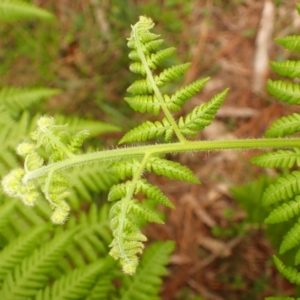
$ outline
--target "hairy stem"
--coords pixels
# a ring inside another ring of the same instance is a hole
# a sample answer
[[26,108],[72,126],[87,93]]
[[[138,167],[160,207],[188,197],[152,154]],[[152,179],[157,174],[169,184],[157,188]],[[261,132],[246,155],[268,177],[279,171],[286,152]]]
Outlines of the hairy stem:
[[81,165],[102,161],[114,161],[128,157],[144,156],[146,154],[150,155],[172,153],[177,153],[190,151],[194,151],[198,152],[203,151],[208,151],[231,150],[273,148],[287,148],[300,147],[300,138],[271,138],[269,139],[253,139],[217,141],[189,141],[174,143],[150,145],[131,147],[121,148],[110,150],[106,150],[92,153],[77,155],[74,157],[53,163],[30,172],[24,177],[24,182],[43,176],[47,176],[50,172],[60,172],[67,169]]

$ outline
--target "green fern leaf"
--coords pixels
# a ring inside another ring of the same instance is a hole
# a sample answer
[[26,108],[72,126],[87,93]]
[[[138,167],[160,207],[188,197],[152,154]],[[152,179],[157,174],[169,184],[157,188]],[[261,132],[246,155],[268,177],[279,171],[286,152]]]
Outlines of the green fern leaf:
[[289,77],[293,79],[297,77],[300,77],[300,61],[294,61],[286,60],[288,61],[278,62],[271,62],[270,64],[273,70],[279,75]]
[[154,173],[158,175],[167,177],[171,179],[175,179],[194,183],[200,183],[200,181],[198,180],[190,169],[184,166],[179,163],[171,161],[157,157],[151,157],[147,163],[146,166],[147,171],[149,172],[153,171]]
[[287,202],[289,203],[284,203],[280,206],[273,210],[266,219],[264,223],[271,224],[278,223],[287,221],[288,220],[299,214],[300,210],[300,196],[296,196],[294,200]]
[[291,104],[300,104],[300,100],[299,96],[300,92],[300,85],[295,83],[287,82],[280,80],[272,81],[274,80],[268,79],[267,84],[267,89],[268,93],[272,95],[278,99],[286,103]]
[[[149,94],[153,93],[153,89],[151,83],[146,79],[139,79],[141,80],[137,80],[128,87],[127,90],[130,93],[134,95]],[[126,98],[125,99],[126,101]]]
[[[61,91],[57,89],[45,88],[28,88],[24,89],[13,87],[6,87],[0,90],[0,102],[4,104],[8,111],[11,117],[15,119],[20,113],[34,105],[48,98],[56,95],[60,93]],[[1,8],[1,2],[0,5]],[[1,14],[1,9],[0,12]]]
[[273,256],[274,262],[279,272],[281,273],[283,277],[290,281],[290,282],[295,284],[300,285],[300,275],[298,271],[294,268],[286,266],[283,263],[280,259],[275,256]]
[[121,131],[120,127],[110,124],[96,120],[80,118],[76,116],[66,116],[57,114],[54,118],[55,118],[55,123],[58,124],[68,124],[68,134],[73,135],[80,131],[84,128],[89,132],[89,137],[96,137],[100,134],[108,133],[117,132]]
[[165,118],[161,121],[163,122],[157,121],[153,122],[149,121],[147,121],[136,127],[131,130],[123,136],[119,143],[120,144],[127,142],[145,141],[149,139],[156,138],[165,135],[165,140],[169,141],[173,132],[173,128],[172,127],[166,119]]
[[178,90],[172,95],[167,103],[168,108],[172,110],[179,110],[173,108],[180,108],[184,102],[192,97],[197,93],[201,91],[201,90],[209,80],[211,78],[206,78],[197,80],[186,86]]
[[298,36],[285,36],[287,37],[276,38],[275,41],[286,49],[291,50],[293,50],[300,51],[300,37]]
[[37,18],[45,20],[50,20],[54,19],[54,15],[47,11],[31,4],[23,1],[17,0],[2,0],[0,3],[0,21],[3,22],[7,22],[25,19]]
[[300,114],[296,113],[291,114],[293,115],[285,116],[275,121],[265,133],[266,138],[267,137],[280,137],[288,135],[291,135],[300,131]]
[[[142,179],[137,182],[136,186],[135,195],[141,192],[145,194],[146,197],[159,203],[171,208],[174,208],[174,206],[170,201],[161,191],[158,187],[152,185],[145,180]],[[128,188],[131,183],[131,181],[127,181],[126,183],[123,183],[112,186],[109,193],[108,197],[108,201],[115,201],[124,197]]]
[[127,299],[134,300],[140,300],[159,299],[158,295],[162,281],[161,277],[167,274],[166,265],[168,263],[170,255],[173,252],[175,244],[171,241],[167,241],[165,242],[156,242],[146,249],[142,258],[139,266],[136,273],[130,278],[124,278],[123,283],[120,290],[120,294],[118,299],[123,300]]
[[158,86],[162,86],[166,84],[164,83],[170,82],[175,79],[179,77],[184,74],[185,71],[190,67],[191,63],[183,63],[185,64],[181,64],[170,67],[166,69],[165,69],[154,78],[157,85]]
[[284,237],[284,238],[280,246],[280,252],[281,254],[295,247],[299,244],[300,240],[300,220],[297,221],[299,222],[294,224],[294,225],[288,232]]
[[63,255],[68,244],[71,240],[77,229],[69,231],[56,236],[52,241],[46,244],[39,249],[35,250],[32,255],[28,257],[5,278],[2,289],[0,293],[0,299],[9,299],[28,300],[28,297],[34,297],[39,289],[43,288],[48,279],[49,271],[54,268],[55,264],[59,258]]
[[160,65],[162,61],[169,57],[175,52],[176,48],[172,47],[171,47],[164,49],[160,50],[155,53],[151,54],[150,57],[146,57],[147,61],[147,63],[150,69],[155,70]]
[[[6,225],[9,220],[10,217],[12,213],[15,209],[16,204],[16,200],[9,199],[9,201],[7,201],[2,205],[0,207],[0,232],[2,232],[4,230]],[[0,267],[0,271],[1,273],[1,269]]]
[[134,214],[135,215],[140,216],[145,220],[150,222],[154,222],[160,224],[164,224],[164,223],[159,217],[156,213],[146,207],[145,207],[137,200],[131,200],[129,206],[129,213],[131,210]]
[[130,105],[130,107],[134,109],[134,110],[142,113],[149,112],[153,113],[154,115],[158,115],[158,114],[160,110],[160,103],[155,99],[157,98],[153,95],[136,95],[138,96],[130,97],[126,97],[124,98],[126,102]]
[[277,202],[291,198],[296,195],[300,193],[300,173],[299,171],[295,171],[290,174],[288,174],[285,176],[280,177],[272,184],[268,187],[264,193],[262,201],[263,205],[267,206],[268,205],[273,204]]
[[189,136],[194,135],[200,130],[211,124],[211,122],[224,100],[229,90],[227,89],[213,97],[209,102],[196,107],[192,112],[185,117],[185,119],[181,117],[179,120],[179,127],[182,133]]
[[254,157],[250,161],[255,164],[264,168],[290,168],[296,164],[300,167],[300,150],[299,148],[295,148],[292,150],[279,150],[272,152],[265,153]]
[[44,224],[44,225],[32,228],[31,230],[22,235],[12,242],[7,245],[0,253],[0,288],[2,285],[2,283],[7,274],[14,269],[15,266],[19,265],[24,258],[30,254],[36,247],[39,242],[41,235],[45,233],[45,231],[49,229],[48,225]]
[[109,259],[99,260],[92,264],[76,269],[57,280],[54,283],[51,287],[49,286],[45,289],[39,292],[35,298],[35,300],[78,300],[84,299],[88,295],[96,280],[99,275],[109,271],[109,270],[113,264],[113,261]]
[[122,180],[123,180],[127,177],[132,177],[133,175],[138,169],[140,165],[140,161],[134,158],[130,159],[127,159],[112,163],[109,167],[108,170],[110,172],[118,178],[119,178]]

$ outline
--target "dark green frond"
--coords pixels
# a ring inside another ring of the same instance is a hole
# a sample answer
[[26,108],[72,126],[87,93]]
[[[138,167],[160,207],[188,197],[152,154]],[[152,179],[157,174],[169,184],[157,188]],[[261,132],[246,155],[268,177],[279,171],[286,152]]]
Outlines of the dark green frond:
[[300,51],[300,37],[295,35],[296,36],[289,36],[278,38],[275,39],[275,41],[286,49],[291,50],[293,50]]
[[139,266],[135,274],[130,278],[124,278],[122,286],[120,290],[120,294],[118,299],[123,300],[127,299],[134,300],[138,300],[159,299],[158,295],[162,281],[161,277],[167,274],[166,265],[168,263],[170,255],[174,249],[174,242],[168,241],[164,242],[156,242],[146,249],[142,258]]
[[44,20],[50,20],[54,19],[54,15],[51,13],[47,11],[22,0],[1,0],[0,5],[0,21],[3,22],[9,22],[24,19],[29,19],[36,18]]
[[203,129],[207,126],[211,124],[211,122],[224,100],[229,90],[227,89],[213,97],[209,102],[196,107],[193,111],[184,118],[182,116],[179,120],[179,127],[181,131],[184,135],[191,136],[197,134],[198,131]]
[[[0,206],[0,232],[5,229],[5,227],[11,215],[15,208],[17,199],[10,199]],[[1,268],[0,271],[1,273]]]
[[300,61],[292,61],[286,60],[288,61],[278,62],[271,62],[270,64],[273,70],[279,75],[289,77],[293,79],[298,77],[299,79],[300,75]]
[[300,213],[300,196],[296,196],[294,200],[284,203],[272,211],[267,218],[266,217],[265,223],[270,224],[282,222],[286,221],[292,218]]
[[190,169],[184,166],[179,163],[164,159],[157,157],[151,157],[146,165],[146,168],[148,172],[152,171],[158,175],[167,177],[171,179],[175,179],[194,183],[200,183],[193,173]]
[[[60,93],[61,91],[57,89],[45,88],[28,88],[24,89],[13,87],[6,87],[0,90],[0,103],[2,103],[6,106],[11,117],[15,118],[26,109],[27,109],[36,104]],[[0,5],[1,7],[1,2]]]
[[300,131],[300,114],[296,113],[290,114],[292,115],[282,117],[282,118],[276,120],[269,128],[265,133],[266,138],[267,137],[280,137],[288,135],[291,135]]
[[268,187],[264,193],[262,201],[265,206],[284,200],[291,198],[296,195],[300,193],[300,172],[298,171],[294,171],[294,172],[278,178],[275,182]]
[[2,289],[0,293],[0,299],[9,299],[28,300],[28,297],[32,297],[35,296],[38,290],[44,287],[49,277],[49,273],[54,267],[57,261],[64,253],[68,244],[77,230],[71,230],[58,235],[51,240],[51,242],[47,243],[39,249],[35,250],[32,255],[23,260],[21,264],[17,267],[5,278]]
[[295,247],[299,244],[300,240],[300,223],[298,219],[298,222],[294,224],[294,225],[288,232],[284,237],[282,242],[280,246],[280,252],[281,254]]
[[45,224],[41,226],[35,227],[11,242],[0,252],[0,288],[2,285],[2,283],[7,274],[12,271],[15,267],[21,263],[24,258],[33,252],[39,243],[39,239],[46,231],[50,226]]
[[84,299],[90,292],[98,276],[107,272],[109,272],[110,267],[113,265],[113,261],[109,259],[105,260],[99,260],[89,265],[76,269],[57,280],[54,283],[51,287],[49,286],[45,289],[39,292],[35,298],[35,300],[78,300]]
[[160,137],[165,135],[165,140],[168,141],[172,138],[173,129],[169,122],[164,118],[160,123],[160,121],[150,122],[152,121],[147,121],[136,127],[131,130],[125,134],[119,142],[119,144],[121,144],[127,142],[145,141],[149,139],[156,138]]
[[277,167],[286,168],[290,168],[295,165],[300,166],[300,150],[299,148],[295,148],[292,150],[278,150],[273,152],[269,152],[259,155],[256,156],[251,159],[251,162],[259,166],[266,168],[279,168]]
[[267,91],[272,95],[278,99],[286,103],[291,104],[300,104],[300,100],[299,96],[300,92],[300,84],[293,83],[280,80],[275,80],[268,79],[267,84]]
[[298,285],[300,285],[300,274],[295,268],[286,266],[284,264],[280,259],[275,256],[273,256],[274,262],[278,270],[282,275],[282,276],[288,280],[292,283],[294,283]]

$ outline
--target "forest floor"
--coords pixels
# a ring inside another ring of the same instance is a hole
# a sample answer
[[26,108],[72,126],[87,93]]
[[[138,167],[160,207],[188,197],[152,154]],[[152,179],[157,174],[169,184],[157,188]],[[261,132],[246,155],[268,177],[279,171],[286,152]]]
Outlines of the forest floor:
[[[58,87],[65,91],[63,95],[52,99],[45,107],[53,112],[74,113],[84,116],[100,118],[128,129],[134,123],[140,122],[140,115],[133,113],[130,122],[126,120],[126,114],[130,111],[122,99],[129,81],[128,76],[127,60],[122,52],[126,51],[126,38],[137,15],[146,14],[157,23],[156,31],[166,38],[166,45],[178,47],[176,61],[192,61],[192,66],[187,72],[183,80],[184,84],[209,75],[211,79],[202,92],[185,105],[184,110],[189,111],[196,105],[206,101],[225,88],[230,87],[229,94],[215,121],[195,138],[211,140],[261,137],[273,120],[288,113],[290,108],[268,95],[265,90],[266,78],[274,76],[269,67],[268,60],[288,59],[290,54],[274,43],[273,38],[298,33],[300,26],[300,19],[295,9],[295,1],[218,0],[170,1],[146,1],[36,0],[32,2],[52,10],[59,17],[55,32],[46,37],[40,35],[41,40],[38,52],[40,56],[31,57],[30,39],[28,49],[22,44],[22,62],[6,63],[9,70],[3,80],[4,84],[14,84],[27,86],[39,84]],[[165,209],[166,225],[150,225],[145,229],[151,240],[176,240],[177,248],[171,258],[169,269],[161,294],[164,300],[192,299],[219,300],[246,300],[259,299],[276,294],[281,295],[293,295],[294,288],[279,275],[272,262],[272,241],[266,237],[265,228],[252,216],[261,209],[254,206],[260,199],[260,191],[243,190],[249,196],[246,201],[234,199],[231,189],[256,180],[263,174],[276,175],[274,171],[261,169],[250,164],[249,159],[258,152],[242,152],[223,151],[216,153],[190,154],[177,155],[172,158],[190,167],[201,181],[201,186],[175,182],[149,175],[149,180],[162,188],[177,208],[173,210]],[[44,70],[36,69],[29,77],[26,69],[33,58],[36,64],[43,64]],[[122,135],[108,136],[108,140],[113,142]],[[43,48],[50,40],[55,46]],[[282,238],[275,232],[274,240]],[[17,79],[13,74],[23,74]],[[16,43],[23,44],[20,37]],[[259,41],[259,36],[263,36],[263,42]],[[36,33],[42,30],[37,28]]]

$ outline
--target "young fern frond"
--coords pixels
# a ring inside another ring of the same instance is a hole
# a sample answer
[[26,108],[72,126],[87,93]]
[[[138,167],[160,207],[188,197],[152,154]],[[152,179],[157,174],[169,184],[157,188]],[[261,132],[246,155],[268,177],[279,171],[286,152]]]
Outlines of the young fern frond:
[[282,101],[289,104],[300,104],[299,94],[300,92],[300,85],[295,83],[288,82],[280,80],[272,81],[274,80],[269,79],[267,83],[267,91],[272,95],[277,97]]

